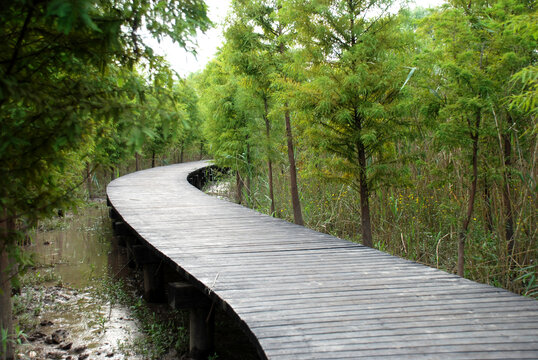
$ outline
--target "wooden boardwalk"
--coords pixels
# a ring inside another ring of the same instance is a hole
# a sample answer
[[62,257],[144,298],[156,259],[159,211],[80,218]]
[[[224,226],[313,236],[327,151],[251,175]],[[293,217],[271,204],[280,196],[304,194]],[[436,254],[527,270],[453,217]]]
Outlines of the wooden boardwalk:
[[186,179],[189,173],[208,164],[203,161],[151,169],[127,175],[112,182],[107,189],[109,201],[122,218],[160,257],[176,264],[177,270],[224,308],[237,320],[256,346],[261,357],[271,359],[347,359],[370,358],[421,359],[538,359],[538,302],[491,286],[480,284],[372,249],[261,214],[241,206],[206,195],[188,183]]

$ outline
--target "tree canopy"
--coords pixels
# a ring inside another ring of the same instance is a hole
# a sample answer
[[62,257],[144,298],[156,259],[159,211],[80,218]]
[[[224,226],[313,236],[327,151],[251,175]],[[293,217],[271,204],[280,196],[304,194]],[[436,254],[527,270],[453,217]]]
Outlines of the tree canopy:
[[[110,163],[118,162],[124,147],[140,148],[143,135],[148,134],[155,138],[156,129],[162,130],[158,135],[164,137],[170,127],[177,127],[178,109],[165,113],[160,103],[173,99],[164,99],[162,82],[171,80],[161,60],[143,40],[144,32],[158,38],[168,36],[180,46],[190,48],[197,29],[206,30],[210,25],[204,1],[166,1],[14,0],[0,4],[0,164],[0,201],[2,208],[0,223],[3,229],[0,243],[2,284],[0,324],[3,330],[10,327],[10,310],[8,284],[11,272],[7,256],[20,259],[20,252],[16,246],[17,237],[37,220],[69,205],[83,180],[81,176],[87,163],[100,161]],[[11,350],[6,352],[9,359],[12,355]],[[160,128],[154,124],[159,121]]]

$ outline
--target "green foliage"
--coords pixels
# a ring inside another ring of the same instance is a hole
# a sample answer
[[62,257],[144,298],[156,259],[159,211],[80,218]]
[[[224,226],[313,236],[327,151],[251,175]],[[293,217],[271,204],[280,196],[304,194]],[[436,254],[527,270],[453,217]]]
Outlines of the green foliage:
[[[307,225],[315,229],[357,241],[363,226],[354,217],[362,211],[361,195],[369,200],[373,242],[380,249],[452,272],[456,271],[459,235],[465,227],[465,276],[535,297],[532,265],[537,261],[535,196],[536,192],[536,10],[533,4],[517,0],[450,2],[436,9],[388,11],[392,2],[326,1],[233,1],[224,45],[216,61],[205,69],[200,89],[206,138],[216,159],[235,169],[250,145],[253,207],[270,213],[263,158],[274,159],[274,190],[279,216],[291,221],[293,217],[288,192],[285,138],[272,128],[269,140],[263,138],[264,99],[269,109],[270,126],[277,128],[283,111],[290,111],[295,123],[301,201]],[[473,191],[472,212],[468,211]],[[365,161],[359,160],[362,147]]]
[[[156,37],[169,36],[181,46],[187,46],[190,38],[198,28],[204,30],[209,26],[204,2],[198,1],[186,3],[177,1],[152,3],[145,1],[130,3],[58,0],[40,2],[14,1],[1,8],[0,19],[3,25],[0,31],[0,117],[2,124],[0,135],[0,157],[2,174],[0,200],[6,213],[2,215],[2,221],[17,220],[32,224],[37,218],[50,215],[55,209],[67,207],[81,181],[81,175],[86,162],[117,164],[128,153],[141,148],[145,136],[155,134],[147,118],[155,113],[171,96],[163,93],[162,83],[171,84],[171,75],[160,64],[161,60],[141,40],[139,32],[143,26]],[[169,107],[157,115],[162,137],[168,138],[171,129],[177,122],[178,108]],[[132,70],[135,63],[141,63],[152,84]]]
[[5,354],[7,350],[8,343],[19,344],[21,344],[24,340],[26,335],[17,325],[14,330],[14,334],[10,334],[8,330],[3,328],[4,327],[0,328],[0,350],[1,348],[3,354]]
[[199,90],[202,94],[202,113],[205,117],[204,132],[209,144],[210,150],[214,156],[216,164],[236,170],[243,174],[249,174],[251,163],[251,154],[250,147],[254,142],[253,138],[257,132],[252,117],[254,113],[251,102],[251,95],[248,90],[241,86],[241,78],[231,73],[227,64],[219,61],[213,61],[206,69],[200,80]]
[[[147,135],[155,138],[156,131],[164,141],[168,141],[170,130],[177,122],[179,108],[171,107],[164,89],[171,89],[171,76],[162,62],[142,40],[140,32],[144,29],[155,37],[168,36],[181,46],[186,48],[197,29],[206,30],[210,24],[204,1],[153,1],[145,0],[130,2],[83,0],[53,0],[37,1],[15,0],[0,6],[0,143],[0,226],[0,256],[9,253],[11,260],[24,260],[17,250],[17,239],[40,218],[50,217],[59,209],[71,207],[86,176],[91,186],[91,163],[115,167],[130,151],[140,150]],[[0,321],[6,322],[8,337],[11,333],[9,312],[4,312]],[[11,293],[10,289],[4,284],[0,292]],[[156,112],[159,124],[151,123]],[[1,268],[0,273],[12,270]],[[162,103],[168,105],[161,110]]]
[[[510,103],[510,109],[516,109],[526,113],[531,113],[532,115],[536,115],[538,107],[538,71],[536,66],[531,65],[521,70],[512,76],[511,81],[514,85],[520,87],[520,92],[512,95]],[[536,133],[536,127],[532,130]]]

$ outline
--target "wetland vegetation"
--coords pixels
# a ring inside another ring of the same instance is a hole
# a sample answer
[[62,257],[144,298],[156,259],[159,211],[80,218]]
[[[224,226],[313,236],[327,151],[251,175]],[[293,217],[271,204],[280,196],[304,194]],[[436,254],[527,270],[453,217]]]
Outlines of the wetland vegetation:
[[[31,317],[14,324],[12,310],[42,314],[45,308],[69,304],[98,309],[85,326],[98,332],[113,307],[110,298],[85,304],[89,279],[111,276],[105,264],[111,260],[106,241],[86,239],[75,245],[68,230],[54,241],[42,238],[71,222],[73,210],[105,212],[104,205],[84,202],[100,194],[108,181],[133,170],[202,158],[213,158],[217,165],[231,170],[228,182],[232,200],[263,212],[453,273],[531,297],[538,297],[537,176],[538,22],[535,0],[450,0],[434,9],[409,8],[404,2],[389,0],[252,0],[233,0],[224,28],[224,42],[214,59],[201,71],[181,79],[151,47],[146,37],[171,38],[176,45],[190,51],[197,33],[212,27],[204,1],[44,0],[12,0],[0,7],[0,359],[15,359],[15,345],[31,332],[29,326],[49,328]],[[104,238],[110,228],[97,221],[74,226]],[[27,250],[33,247],[40,254],[34,264]],[[56,284],[42,293],[36,283]],[[33,268],[22,279],[18,275],[27,267]]]

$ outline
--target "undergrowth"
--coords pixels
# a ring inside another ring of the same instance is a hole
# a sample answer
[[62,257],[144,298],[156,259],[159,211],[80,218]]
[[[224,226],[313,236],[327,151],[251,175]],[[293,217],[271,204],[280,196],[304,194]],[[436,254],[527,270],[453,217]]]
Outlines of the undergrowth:
[[[421,186],[380,189],[373,192],[371,198],[371,209],[374,247],[382,251],[452,273],[456,273],[457,259],[458,235],[461,224],[461,209],[465,208],[465,192],[449,184],[426,184]],[[465,278],[503,288],[522,295],[538,298],[538,281],[536,274],[538,259],[538,245],[533,237],[534,225],[531,217],[519,219],[516,225],[521,229],[517,234],[517,249],[510,257],[507,253],[505,240],[499,238],[500,229],[491,229],[486,221],[486,209],[477,204],[467,237],[466,248]],[[317,231],[360,243],[360,209],[359,194],[352,186],[316,177],[300,177],[300,195],[305,226]],[[275,188],[276,216],[293,223],[293,211],[289,197],[289,189],[286,177],[274,177]],[[267,196],[267,185],[262,176],[254,180],[250,194],[252,198],[243,202],[261,212],[269,214],[270,202]],[[230,176],[221,180],[227,183],[222,193],[217,194],[235,202],[236,188],[234,178]],[[244,190],[243,199],[250,195]],[[214,185],[212,189],[220,188]]]
[[139,322],[139,330],[145,335],[133,340],[129,340],[118,343],[118,349],[127,355],[132,354],[142,355],[145,359],[160,359],[166,354],[173,350],[180,354],[188,352],[188,333],[187,335],[188,318],[185,312],[167,309],[163,314],[152,309],[141,297],[135,287],[122,280],[116,280],[108,277],[103,279],[98,290],[98,294],[104,299],[112,305],[118,304],[129,309],[131,314]]

